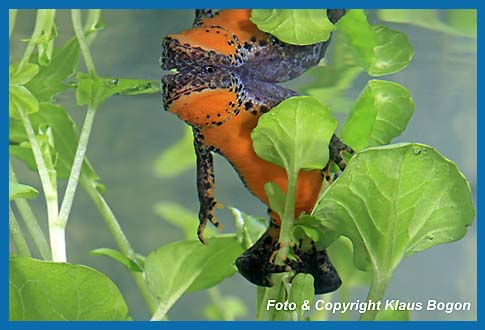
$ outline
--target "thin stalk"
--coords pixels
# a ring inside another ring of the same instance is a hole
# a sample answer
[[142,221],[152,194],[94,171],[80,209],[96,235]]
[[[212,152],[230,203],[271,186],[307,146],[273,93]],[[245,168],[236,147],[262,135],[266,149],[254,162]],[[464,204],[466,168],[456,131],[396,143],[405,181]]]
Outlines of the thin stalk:
[[15,246],[19,255],[26,257],[31,257],[31,253],[26,241],[21,231],[15,216],[12,210],[10,204],[9,206],[9,229]]
[[287,175],[288,179],[287,192],[285,204],[284,211],[281,221],[281,226],[280,237],[279,242],[283,245],[278,254],[281,261],[283,261],[287,257],[289,249],[291,238],[291,233],[294,222],[295,213],[296,191],[298,176],[299,171],[295,169],[295,165],[291,164],[288,169]]
[[257,286],[256,289],[256,319],[259,320],[260,318],[260,312],[262,307],[263,301],[265,294],[265,287]]
[[9,40],[14,29],[16,20],[17,12],[17,10],[15,9],[10,9],[9,12]]
[[89,73],[96,76],[96,70],[90,52],[87,40],[82,26],[81,17],[81,10],[77,9],[73,9],[71,12],[72,21],[75,34],[78,40],[79,46]]
[[[114,238],[119,250],[122,253],[132,260],[136,260],[136,254],[120,226],[115,216],[99,191],[97,191],[92,182],[91,182],[81,175],[80,183],[84,189],[88,194],[100,213]],[[131,273],[151,313],[155,312],[158,306],[158,302],[157,300],[148,289],[147,284],[141,272],[131,272]]]
[[[41,256],[45,260],[52,260],[51,252],[49,246],[49,244],[41,228],[37,219],[29,205],[26,199],[22,198],[17,198],[14,202],[28,232],[32,239],[34,244],[38,250]],[[13,167],[9,160],[9,180],[14,183],[18,183]]]
[[37,12],[36,21],[33,33],[27,45],[22,58],[17,68],[16,72],[20,72],[23,67],[29,60],[35,47],[38,40],[42,32],[45,20],[46,10],[39,9]]
[[[377,276],[374,272],[373,276],[370,289],[367,298],[367,303],[372,302],[378,303],[376,302],[382,301],[389,282],[390,276],[385,276],[381,277]],[[360,317],[360,321],[368,321],[375,320],[378,311],[376,308],[370,309],[368,308]]]
[[31,145],[32,150],[45,196],[46,199],[48,216],[50,242],[53,261],[60,262],[66,262],[66,257],[64,231],[59,230],[56,221],[58,217],[58,200],[56,187],[53,186],[48,173],[47,167],[30,121],[27,115],[22,109],[18,108],[18,112],[20,116],[28,138]]
[[82,168],[93,123],[96,109],[89,106],[80,135],[76,152],[64,196],[60,210],[58,220],[58,224],[65,229],[73,202],[79,179]]
[[[100,20],[101,14],[101,10],[99,9],[89,9],[84,28],[85,33],[89,33],[93,31],[95,31],[96,27],[95,26]],[[89,39],[88,42],[89,44]]]

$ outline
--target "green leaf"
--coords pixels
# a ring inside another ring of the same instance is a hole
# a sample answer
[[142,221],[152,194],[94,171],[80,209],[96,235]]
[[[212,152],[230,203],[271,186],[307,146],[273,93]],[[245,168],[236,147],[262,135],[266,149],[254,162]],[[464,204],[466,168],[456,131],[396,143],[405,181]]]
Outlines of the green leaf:
[[86,105],[97,108],[108,98],[115,94],[128,95],[137,95],[141,94],[154,93],[159,91],[158,82],[153,80],[130,79],[108,78],[104,78],[82,72],[78,72],[76,75],[78,82],[78,86],[76,92],[76,97],[78,105]]
[[343,174],[324,192],[317,204],[313,215],[322,221],[323,225],[353,241],[354,263],[360,270],[371,270],[381,276],[390,275],[403,258],[436,245],[455,241],[462,238],[473,221],[475,214],[469,184],[455,164],[444,157],[431,147],[425,145],[407,143],[367,149],[357,154],[352,158]]
[[18,65],[9,65],[9,83],[12,84],[25,85],[30,81],[39,73],[39,69],[38,65],[33,64],[29,63],[25,63],[20,71],[18,71]]
[[318,250],[326,248],[334,242],[340,235],[336,233],[331,231],[327,228],[322,225],[321,221],[312,216],[306,214],[302,214],[298,220],[294,224],[292,229],[295,243],[301,239],[305,239],[308,238],[316,243]]
[[335,30],[335,26],[330,22],[327,16],[326,10],[316,10],[300,9],[296,10],[286,9],[254,9],[251,13],[251,21],[257,25],[259,29],[275,36],[281,41],[292,44],[303,45],[314,44],[328,40],[331,32]]
[[311,307],[315,296],[314,291],[314,280],[312,275],[303,273],[299,273],[293,278],[289,295],[288,300],[290,302],[294,302],[296,305],[296,311],[298,320],[303,320],[305,311],[302,307],[304,304]]
[[477,9],[450,9],[445,11],[433,9],[381,9],[376,11],[379,19],[390,22],[411,24],[425,28],[453,35],[460,35],[470,37],[476,37],[477,33]]
[[363,288],[364,287],[368,287],[371,280],[371,272],[364,272],[356,268],[352,261],[352,244],[350,240],[342,236],[330,244],[327,250],[328,255],[330,256],[331,260],[338,272],[346,288],[351,289],[357,287]]
[[229,207],[230,210],[235,220],[236,234],[238,241],[244,249],[249,249],[261,236],[266,230],[268,226],[268,222],[266,219],[249,215],[243,212],[238,209],[233,207]]
[[108,248],[99,248],[91,251],[90,250],[90,254],[96,256],[106,256],[111,258],[117,261],[127,269],[133,271],[137,272],[141,272],[144,270],[137,263],[136,261],[130,259],[116,250]]
[[[47,126],[51,128],[58,158],[56,164],[56,170],[59,178],[66,179],[69,177],[77,146],[78,140],[77,130],[73,121],[62,106],[43,102],[40,105],[40,111],[29,116],[34,128]],[[19,144],[10,146],[10,153],[14,155],[25,162],[32,170],[36,170],[35,162],[30,148],[26,149],[21,144],[28,141],[22,124],[16,120],[10,120],[9,125],[9,133],[10,141]],[[97,182],[99,178],[87,160],[85,160],[82,170],[81,175],[82,176],[93,182]]]
[[63,83],[64,80],[73,74],[76,70],[79,62],[80,52],[77,40],[76,38],[72,38],[60,48],[55,48],[53,51],[52,58],[48,66],[41,66],[39,73],[26,85],[40,101],[51,101],[53,96],[62,91],[70,87],[70,85]]
[[9,116],[15,118],[21,118],[18,112],[20,108],[24,113],[29,114],[39,111],[39,103],[35,97],[26,87],[19,85],[9,84]]
[[38,194],[38,191],[34,188],[30,186],[22,184],[10,182],[9,180],[9,200],[11,201],[18,198],[24,198],[31,199],[35,198]]
[[[188,240],[197,238],[197,230],[199,223],[198,216],[194,213],[189,211],[178,204],[173,202],[159,202],[154,205],[154,210],[155,214],[156,214],[167,222],[179,228],[184,233],[184,238]],[[205,228],[204,233],[205,237],[211,237],[216,235],[217,231],[209,226]]]
[[288,171],[290,166],[294,169],[322,169],[329,160],[328,145],[331,137],[337,126],[337,121],[333,117],[329,109],[324,105],[309,96],[300,96],[287,99],[279,104],[259,119],[257,127],[252,131],[251,136],[256,154],[263,159],[283,167]]
[[183,294],[208,288],[237,273],[234,261],[243,251],[235,235],[225,235],[223,236],[209,238],[207,247],[198,241],[179,241],[162,247],[149,254],[145,261],[145,273],[149,288],[159,297],[163,316]]
[[408,310],[398,310],[386,309],[382,309],[380,310],[379,310],[376,317],[376,321],[410,321],[410,311]]
[[360,65],[372,76],[377,76],[389,74],[400,71],[408,65],[413,55],[413,49],[408,40],[407,36],[403,33],[389,29],[383,26],[369,24],[364,10],[359,9],[350,10],[335,26],[347,36],[347,41]]
[[[76,36],[66,42],[62,47],[56,48],[52,51],[52,57],[48,66],[41,66],[39,73],[27,86],[40,101],[52,101],[53,96],[62,91],[73,86],[68,83],[62,83],[65,79],[73,75],[76,71],[79,63],[80,55],[80,49]],[[89,44],[96,36],[98,31],[103,28],[100,15],[98,10],[88,10],[87,27],[85,32],[86,38]],[[31,61],[36,60],[31,57]]]
[[357,101],[343,126],[339,135],[342,141],[351,146],[354,150],[358,151],[370,146],[376,146],[389,144],[392,139],[400,135],[405,129],[414,111],[415,105],[413,100],[408,90],[402,86],[393,82],[378,80],[370,80],[361,93]]
[[177,176],[188,169],[194,168],[196,163],[196,158],[193,143],[193,135],[192,128],[186,125],[183,136],[179,141],[163,151],[159,157],[155,160],[153,169],[156,175],[161,178],[165,178]]
[[103,274],[87,266],[61,263],[46,262],[24,257],[11,256],[9,264],[9,320],[68,320],[72,321],[89,320],[125,320],[129,318],[126,304],[119,290],[111,280]]
[[292,320],[292,312],[288,312],[283,310],[279,311],[272,307],[268,308],[268,300],[275,300],[275,302],[284,302],[288,296],[283,278],[288,275],[284,274],[272,274],[272,280],[274,284],[272,287],[258,287],[258,297],[257,302],[259,303],[257,307],[257,321],[284,320]]

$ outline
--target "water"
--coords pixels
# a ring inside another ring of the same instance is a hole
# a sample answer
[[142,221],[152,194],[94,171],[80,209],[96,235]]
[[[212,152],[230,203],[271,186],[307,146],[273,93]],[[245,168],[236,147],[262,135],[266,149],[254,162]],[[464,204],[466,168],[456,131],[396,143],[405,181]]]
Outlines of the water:
[[[153,173],[153,162],[161,152],[182,137],[184,124],[179,119],[163,111],[160,94],[144,96],[118,96],[110,98],[97,113],[87,154],[93,166],[107,188],[105,197],[137,252],[145,255],[160,246],[182,238],[182,233],[153,214],[153,204],[159,201],[174,201],[195,212],[198,208],[195,186],[195,171],[189,171],[174,179],[157,179]],[[475,197],[476,189],[476,40],[433,31],[405,24],[385,24],[406,33],[414,47],[414,59],[404,71],[382,78],[400,83],[409,89],[416,103],[416,109],[406,131],[394,142],[418,142],[434,146],[446,157],[456,162],[470,182]],[[422,320],[448,319],[467,320],[476,319],[476,224],[474,223],[466,237],[459,242],[435,247],[404,260],[396,271],[386,294],[386,298],[424,302],[428,300],[472,302],[472,310],[452,313],[422,311],[411,313],[413,319]],[[177,32],[190,27],[193,17],[193,11],[107,10],[103,12],[106,29],[100,33],[91,48],[96,67],[100,75],[114,79],[127,77],[159,80],[161,75],[159,60],[161,40],[165,34]],[[128,272],[114,261],[89,255],[88,251],[102,247],[116,248],[115,243],[87,195],[80,188],[76,196],[67,231],[67,252],[69,262],[89,265],[108,275],[118,285],[129,306],[133,319],[148,319],[149,315],[143,301]],[[250,214],[266,216],[266,208],[243,187],[237,175],[224,159],[217,156],[215,161],[217,185],[216,196],[224,204],[238,207]],[[207,292],[198,292],[183,297],[169,313],[170,320],[203,320],[203,307],[208,301]],[[223,294],[242,298],[250,310],[245,319],[254,319],[255,288],[237,274],[220,285]],[[17,18],[17,25],[11,40],[28,37],[33,29],[33,12],[20,12]],[[74,92],[69,92],[57,98],[65,105],[80,128],[86,109],[74,105]],[[71,36],[70,14],[59,10],[57,22],[61,43]],[[21,182],[32,184],[40,190],[39,180],[18,161],[14,165]],[[346,94],[354,100],[369,78],[363,73],[354,82]],[[218,211],[226,232],[233,231],[232,218],[227,210]],[[15,41],[10,50],[11,59],[18,59],[25,46]],[[352,299],[364,300],[367,293],[365,289],[351,291]],[[46,211],[43,203],[37,203],[34,210],[45,218]],[[375,14],[371,12],[369,16],[375,20]]]

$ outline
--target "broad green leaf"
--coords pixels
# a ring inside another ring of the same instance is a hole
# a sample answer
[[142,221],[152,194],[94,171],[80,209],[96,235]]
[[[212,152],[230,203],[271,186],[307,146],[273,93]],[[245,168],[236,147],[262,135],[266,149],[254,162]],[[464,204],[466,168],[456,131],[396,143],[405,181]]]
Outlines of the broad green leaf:
[[76,100],[79,105],[86,105],[97,108],[108,98],[116,94],[135,95],[150,93],[154,93],[159,91],[158,82],[153,80],[131,79],[108,78],[104,78],[80,72],[78,72],[76,76],[78,83],[76,94]]
[[39,103],[35,97],[26,87],[19,85],[9,84],[9,116],[15,118],[20,118],[18,111],[21,110],[26,114],[30,114],[39,111]]
[[257,25],[259,29],[275,36],[281,41],[292,44],[303,45],[314,44],[328,40],[331,32],[335,30],[335,26],[328,19],[326,10],[292,9],[254,9],[251,13],[251,21]]
[[392,30],[386,27],[378,25],[370,25],[367,20],[364,10],[356,9],[349,11],[335,26],[347,36],[347,41],[360,65],[372,76],[377,76],[389,74],[400,71],[408,65],[413,55],[413,49],[406,35],[401,32]]
[[25,257],[11,256],[9,264],[9,320],[55,320],[70,321],[93,320],[125,320],[129,319],[127,306],[119,290],[111,280],[103,274],[87,266],[71,264],[47,262]]
[[30,186],[22,184],[16,183],[14,183],[9,181],[9,200],[11,201],[18,198],[25,198],[30,199],[34,198],[38,195],[38,191],[34,188]]
[[352,261],[352,244],[350,240],[342,236],[330,244],[327,250],[331,260],[338,272],[342,280],[343,285],[348,289],[351,289],[357,287],[363,288],[364,287],[368,287],[371,280],[371,272],[364,272],[356,268]]
[[304,319],[305,309],[301,307],[305,305],[312,306],[315,295],[314,292],[314,280],[312,275],[303,273],[299,273],[293,278],[291,287],[288,299],[288,301],[296,303],[296,313],[299,321]]
[[322,169],[329,160],[328,144],[337,126],[337,121],[333,117],[329,109],[324,105],[312,98],[307,96],[291,97],[282,102],[260,118],[257,126],[251,133],[254,150],[259,157],[284,168],[288,171],[291,166],[294,170],[301,169]]
[[390,22],[411,24],[425,28],[454,35],[461,35],[471,37],[476,37],[477,31],[477,9],[451,9],[443,11],[444,10],[428,9],[381,9],[376,11],[378,16],[381,20]]
[[152,292],[159,297],[161,306],[158,310],[163,310],[163,316],[183,294],[194,291],[206,289],[215,285],[236,273],[235,260],[243,251],[235,235],[226,235],[222,236],[209,238],[207,247],[198,241],[179,241],[162,247],[149,254],[145,261],[145,272],[148,285]]
[[229,207],[230,210],[235,220],[236,234],[238,241],[244,249],[249,249],[261,236],[266,230],[268,226],[268,220],[262,218],[249,215],[233,207]]
[[379,310],[376,317],[376,321],[410,321],[410,311],[408,310],[393,310],[389,308],[390,309],[383,309]]
[[118,251],[113,249],[107,248],[100,248],[90,251],[90,254],[96,256],[106,256],[115,260],[129,270],[137,272],[141,272],[144,270],[137,263],[136,261],[130,259]]
[[444,157],[431,147],[425,145],[406,143],[368,149],[357,154],[352,158],[343,174],[324,192],[317,204],[313,215],[322,221],[323,225],[340,234],[347,237],[352,241],[354,254],[354,264],[361,270],[371,270],[380,276],[390,275],[403,258],[436,245],[455,241],[462,238],[473,221],[475,213],[468,182],[454,163]]
[[163,151],[159,157],[155,160],[153,168],[156,175],[161,178],[175,177],[188,169],[194,168],[196,163],[196,158],[193,143],[193,133],[191,127],[187,126],[185,128],[183,137],[177,142]]
[[[77,146],[78,138],[77,130],[74,123],[62,106],[49,103],[43,102],[40,105],[40,111],[29,116],[34,128],[43,127],[47,126],[51,128],[58,157],[56,164],[56,170],[59,178],[68,179]],[[32,170],[36,170],[35,162],[30,148],[23,148],[21,143],[28,141],[21,123],[16,120],[10,120],[9,125],[9,133],[10,141],[19,144],[10,146],[10,153],[14,155],[25,162]],[[83,164],[81,175],[95,183],[99,178],[87,160]]]
[[[156,214],[167,222],[179,228],[184,233],[184,238],[188,240],[197,238],[197,230],[199,223],[198,216],[194,213],[189,211],[178,204],[173,202],[159,202],[154,205],[154,210],[155,214]],[[206,226],[204,233],[205,237],[211,237],[217,234],[216,230],[210,226]]]
[[408,90],[399,84],[392,82],[380,80],[370,80],[359,96],[357,101],[343,126],[339,136],[343,141],[357,151],[361,150],[367,147],[389,144],[392,139],[400,135],[405,129],[414,111],[415,105],[413,100]]
[[25,63],[20,71],[18,71],[18,65],[9,65],[9,83],[12,84],[25,85],[30,81],[39,73],[39,69],[38,65],[33,64],[29,63]]

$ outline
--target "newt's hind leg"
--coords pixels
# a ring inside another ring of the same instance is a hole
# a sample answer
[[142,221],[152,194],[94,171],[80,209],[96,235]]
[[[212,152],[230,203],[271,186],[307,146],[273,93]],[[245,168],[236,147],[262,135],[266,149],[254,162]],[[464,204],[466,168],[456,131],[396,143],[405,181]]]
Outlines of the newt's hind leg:
[[214,198],[214,184],[215,180],[213,168],[213,160],[211,148],[204,145],[202,136],[198,130],[194,127],[193,131],[194,137],[194,147],[196,155],[197,171],[197,188],[200,207],[198,216],[199,218],[199,224],[197,232],[199,240],[206,246],[207,242],[204,237],[203,233],[207,223],[209,221],[220,230],[223,226],[217,220],[214,213],[214,209],[219,205]]

